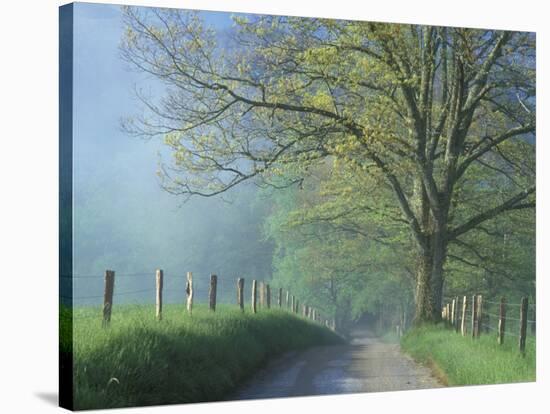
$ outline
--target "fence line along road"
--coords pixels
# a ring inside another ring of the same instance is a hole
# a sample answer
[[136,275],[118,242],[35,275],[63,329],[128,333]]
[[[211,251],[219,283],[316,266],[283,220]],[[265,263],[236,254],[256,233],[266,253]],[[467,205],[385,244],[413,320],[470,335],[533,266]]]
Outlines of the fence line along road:
[[[163,296],[166,290],[164,281],[165,275],[162,269],[157,269],[156,272],[129,273],[118,275],[116,277],[154,277],[154,285],[149,288],[130,291],[116,292],[115,270],[106,270],[103,277],[95,275],[76,275],[74,279],[104,279],[103,295],[69,296],[60,295],[61,298],[71,301],[103,298],[102,317],[102,327],[110,326],[113,309],[114,298],[139,293],[155,293],[155,318],[161,322],[163,315]],[[325,318],[319,310],[302,302],[302,313],[298,312],[300,301],[289,291],[279,287],[276,291],[277,297],[275,302],[277,308],[285,309],[297,315],[314,321],[335,331],[335,318]],[[229,278],[223,279],[212,273],[209,278],[207,300],[210,311],[215,313],[220,283],[222,281],[227,295],[230,288],[236,295],[236,305],[241,311],[245,312],[245,292],[246,280],[242,278]],[[272,291],[269,283],[253,279],[251,285],[251,313],[257,313],[259,309],[270,309],[272,305]],[[186,276],[171,276],[171,283],[167,287],[174,288],[174,280],[186,279],[185,285],[181,284],[182,297],[186,297],[186,310],[191,316],[197,288],[201,287],[197,279],[193,280],[193,272],[187,272]],[[61,280],[66,279],[68,275],[60,275]],[[233,283],[227,284],[228,280]]]
[[[457,296],[453,298],[447,298],[447,302],[442,307],[441,312],[442,318],[447,327],[451,328],[465,336],[468,334],[468,328],[473,339],[479,338],[484,328],[488,332],[493,332],[496,336],[497,341],[501,346],[504,342],[506,337],[512,337],[518,340],[518,347],[521,354],[525,357],[525,348],[527,337],[527,326],[531,325],[531,333],[534,337],[536,333],[536,321],[535,304],[532,304],[533,315],[533,319],[528,319],[529,305],[528,297],[523,297],[520,303],[507,303],[506,298],[502,297],[499,302],[484,300],[483,295],[472,295],[470,301],[466,295],[461,298]],[[518,317],[509,316],[510,311],[506,308],[513,306],[513,311],[517,312],[519,307]],[[517,322],[517,333],[514,333],[509,330],[509,325]],[[484,308],[490,309],[491,305],[498,307],[498,313],[490,312]],[[497,321],[496,327],[491,321]],[[461,302],[462,305],[461,310],[459,305]]]

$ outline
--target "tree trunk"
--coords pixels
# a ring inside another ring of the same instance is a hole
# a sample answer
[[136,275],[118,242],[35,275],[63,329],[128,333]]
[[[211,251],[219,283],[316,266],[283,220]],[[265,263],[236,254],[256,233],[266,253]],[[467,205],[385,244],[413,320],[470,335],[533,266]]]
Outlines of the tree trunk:
[[432,258],[430,254],[420,251],[418,255],[416,266],[415,310],[415,324],[417,325],[426,322],[432,321],[434,312],[432,300],[432,285],[431,281],[432,273]]
[[431,289],[433,308],[433,320],[439,321],[441,317],[439,310],[441,309],[443,296],[443,285],[444,279],[443,268],[446,256],[447,245],[445,241],[440,241],[434,246],[433,253],[432,272],[431,281],[432,285]]
[[443,284],[443,268],[446,256],[447,248],[447,244],[444,231],[440,231],[429,237],[429,250],[419,249],[416,267],[416,283],[415,300],[416,304],[415,315],[415,324],[420,324],[426,322],[436,322],[440,320],[441,316],[440,312],[442,304]]

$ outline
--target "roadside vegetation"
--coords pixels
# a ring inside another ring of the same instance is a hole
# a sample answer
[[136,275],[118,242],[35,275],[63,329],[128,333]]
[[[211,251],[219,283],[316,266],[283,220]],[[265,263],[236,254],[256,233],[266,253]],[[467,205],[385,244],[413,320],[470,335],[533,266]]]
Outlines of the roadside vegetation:
[[334,344],[342,342],[341,338],[328,329],[310,321],[281,310],[263,310],[255,314],[240,311],[233,306],[219,306],[215,313],[208,310],[207,306],[197,305],[190,317],[181,305],[169,305],[164,308],[162,321],[156,321],[150,305],[128,305],[119,307],[112,317],[111,326],[105,329],[101,327],[100,308],[78,308],[74,310],[74,361],[75,409],[89,409],[212,401],[226,399],[234,389],[259,368],[267,359],[287,351],[300,349],[319,344]]
[[449,386],[529,382],[536,380],[536,347],[535,340],[531,337],[527,339],[525,358],[518,352],[517,339],[507,338],[503,345],[499,345],[494,335],[482,335],[474,341],[469,335],[464,337],[449,330],[440,324],[435,326],[427,325],[409,331],[401,340],[401,348],[418,361],[430,367],[436,376]]

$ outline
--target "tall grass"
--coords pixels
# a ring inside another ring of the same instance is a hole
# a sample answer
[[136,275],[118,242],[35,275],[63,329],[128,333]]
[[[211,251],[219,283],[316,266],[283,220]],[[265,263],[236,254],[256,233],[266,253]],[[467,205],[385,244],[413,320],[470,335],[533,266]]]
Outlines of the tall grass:
[[263,310],[256,314],[241,311],[234,306],[219,305],[215,313],[200,305],[194,308],[193,315],[189,316],[181,305],[165,305],[162,322],[156,320],[151,306],[118,306],[113,314],[110,328],[102,329],[99,308],[77,308],[73,310],[74,320],[74,363],[75,409],[86,409],[179,403],[221,400],[247,377],[260,367],[266,359],[286,351],[303,348],[317,344],[335,344],[341,342],[340,338],[329,330],[310,321],[281,310]]
[[414,329],[407,333],[401,340],[402,349],[418,361],[431,365],[445,377],[446,382],[450,385],[473,385],[536,381],[536,345],[533,338],[528,338],[525,357],[521,356],[518,349],[517,337],[506,337],[503,346],[498,344],[495,335],[482,334],[479,339],[474,340],[469,336],[464,337],[441,325],[434,326],[425,326]]

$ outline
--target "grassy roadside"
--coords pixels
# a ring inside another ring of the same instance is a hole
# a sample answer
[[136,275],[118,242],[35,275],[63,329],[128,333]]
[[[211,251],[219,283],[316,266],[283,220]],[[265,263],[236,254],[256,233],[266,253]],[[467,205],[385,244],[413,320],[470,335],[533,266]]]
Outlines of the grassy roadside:
[[268,358],[284,352],[319,344],[340,343],[341,339],[330,330],[281,310],[264,310],[254,315],[249,312],[241,312],[234,306],[219,306],[214,314],[204,306],[196,306],[191,318],[180,305],[169,305],[164,308],[162,322],[155,321],[151,306],[135,306],[119,306],[113,314],[111,325],[108,329],[101,329],[99,308],[82,308],[74,310],[74,361],[75,409],[107,408],[220,400],[260,367]]
[[493,335],[481,335],[477,341],[468,336],[464,337],[442,326],[443,325],[419,327],[408,332],[401,340],[401,348],[418,361],[431,367],[437,376],[449,385],[469,385],[492,384],[536,381],[536,355],[535,342],[531,337],[527,342],[525,358],[520,356],[517,346],[517,338],[507,338],[502,346],[498,345],[496,339]]

